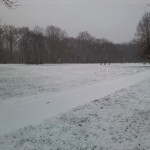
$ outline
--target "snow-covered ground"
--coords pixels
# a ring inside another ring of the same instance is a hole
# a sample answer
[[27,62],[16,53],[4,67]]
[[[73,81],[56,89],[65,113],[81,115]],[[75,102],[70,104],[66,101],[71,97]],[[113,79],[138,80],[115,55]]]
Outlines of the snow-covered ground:
[[[148,70],[148,67],[144,66],[141,64],[113,64],[109,65],[89,64],[62,64],[60,65],[0,65],[0,69],[1,73],[0,78],[0,136],[4,134],[9,133],[15,130],[28,125],[35,125],[48,118],[56,115],[60,113],[64,112],[77,106],[93,100],[107,95],[119,89],[139,82],[139,78],[132,77],[133,79],[133,83],[128,81],[128,78],[122,81],[118,81],[118,78],[127,77],[125,76],[141,73]],[[142,74],[140,79],[144,80]],[[112,82],[110,81],[115,80]]]
[[[0,136],[2,136],[0,140],[0,149],[8,150],[12,148],[24,149],[29,149],[33,146],[36,150],[39,145],[33,139],[42,140],[47,140],[39,138],[43,136],[43,129],[40,132],[39,128],[44,128],[45,124],[40,122],[52,117],[67,111],[96,99],[103,97],[116,91],[138,83],[147,79],[150,77],[150,65],[134,64],[114,64],[110,65],[102,66],[98,64],[62,64],[60,65],[41,65],[37,66],[33,65],[29,66],[23,65],[0,65],[0,73],[1,71],[0,80]],[[64,123],[60,121],[60,117],[56,118],[58,119],[53,119],[50,123],[50,129],[52,124],[56,124],[56,126],[52,132],[59,132],[55,135],[60,136],[59,130],[62,130]],[[43,144],[45,150],[48,145],[53,149],[57,148],[48,143],[41,143],[41,147]],[[15,133],[12,132],[26,126],[40,124],[39,126],[34,127],[32,126],[21,129]],[[25,136],[27,136],[27,140],[25,143],[24,139],[23,142],[16,145],[16,142],[21,140]],[[52,137],[55,143],[58,139],[52,133]],[[31,132],[32,128],[34,135],[24,132],[29,130]],[[64,149],[70,148],[69,143],[65,145]],[[82,141],[80,144],[75,142],[81,149],[82,146]],[[74,115],[72,111],[68,113],[64,114],[65,116],[70,114]],[[90,105],[93,106],[93,111],[97,109],[95,106],[95,109],[92,102]],[[62,147],[62,143],[60,142],[57,146]],[[34,131],[39,133],[40,137],[35,137],[39,135],[37,135]],[[120,99],[119,105],[122,101],[122,97],[121,96]],[[61,125],[57,128],[57,122]],[[22,137],[17,135],[19,134],[23,134]],[[34,138],[30,141],[30,136]],[[71,136],[72,139],[72,135],[63,135],[65,136]],[[4,134],[8,134],[7,136],[3,136]],[[83,144],[83,148],[87,143]],[[6,146],[10,143],[10,147]],[[46,137],[47,133],[44,138],[52,138]],[[66,140],[69,139],[69,137],[66,137]],[[29,145],[30,147],[24,148]],[[115,112],[120,114],[121,112]],[[112,118],[106,118],[109,120]],[[67,132],[73,132],[71,130]],[[79,138],[76,135],[75,138]],[[113,143],[110,141],[110,145]],[[12,139],[13,135],[15,138]],[[7,145],[7,140],[9,141]],[[102,134],[99,136],[103,136]],[[85,142],[83,139],[83,143]],[[14,143],[15,145],[11,144]]]
[[134,74],[147,70],[147,68],[145,67],[138,67],[140,66],[144,66],[140,64],[131,64],[133,65],[125,64],[117,64],[105,65],[101,66],[100,64],[70,64],[41,65],[35,66],[37,65],[1,65],[0,63],[0,104],[2,104],[2,102],[7,100],[12,101],[12,97],[15,100],[22,101],[21,97],[26,97],[43,93],[50,93],[51,95],[56,94],[60,92],[65,91],[76,88],[94,84],[99,82],[103,83],[102,82]]
[[[28,126],[18,130],[10,134],[0,137],[0,150],[56,150],[123,150],[150,150],[150,83],[150,74],[149,67],[146,68],[147,72],[139,73],[135,75],[130,76],[103,83],[103,88],[107,83],[108,91],[109,89],[108,85],[112,85],[114,81],[118,81],[118,85],[126,84],[125,88],[103,98],[94,100],[91,102],[73,109],[50,119],[48,119],[38,125],[34,126]],[[90,86],[86,87],[87,93],[89,98],[89,91]],[[136,82],[137,84],[131,87],[127,87],[127,86],[135,84]],[[80,88],[82,92],[86,88]],[[3,102],[1,106],[3,108],[4,104]],[[96,86],[92,85],[93,88],[96,88]],[[114,89],[117,86],[113,85]],[[51,105],[51,102],[46,105]],[[79,90],[75,89],[74,92]],[[98,89],[100,84],[97,86]],[[9,105],[8,101],[6,104]],[[119,72],[119,66],[118,69]]]

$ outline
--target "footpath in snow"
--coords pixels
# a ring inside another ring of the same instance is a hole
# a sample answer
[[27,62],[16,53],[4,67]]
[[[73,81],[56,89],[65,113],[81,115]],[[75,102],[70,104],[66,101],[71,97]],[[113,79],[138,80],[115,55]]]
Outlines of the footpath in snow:
[[[36,105],[33,100],[28,106],[27,102],[23,105],[16,104],[20,107],[18,113],[22,113],[25,111],[25,117],[21,121],[25,120],[25,122],[34,116],[35,118],[39,115],[44,116],[52,116],[72,108],[83,103],[87,103],[87,104],[77,107],[67,112],[45,121],[39,125],[35,126],[29,126],[21,129],[11,134],[0,137],[0,150],[59,150],[128,150],[150,150],[150,72],[144,72],[139,74],[111,81],[106,83],[94,85],[91,87],[82,88],[68,93],[63,93],[44,102]],[[13,111],[16,117],[17,109],[15,113],[13,110],[16,107],[12,105],[5,108],[0,114],[4,111],[8,111],[9,107],[14,107],[10,112],[10,117],[13,116]],[[95,99],[104,96],[121,88],[125,88],[101,99]],[[31,108],[41,111],[45,112],[41,114],[40,112],[31,110]],[[17,117],[21,117],[22,114],[18,114]],[[95,101],[88,103],[92,99]],[[22,110],[24,105],[26,106],[23,111]],[[38,113],[37,116],[33,113]],[[4,125],[8,128],[7,124]],[[134,84],[136,85],[129,87]],[[29,105],[33,104],[32,107]],[[40,105],[42,109],[40,110]],[[15,118],[19,120],[20,118]]]
[[91,101],[105,96],[123,88],[125,88],[131,86],[149,78],[150,76],[150,71],[145,71],[147,72],[144,72],[133,75],[128,76],[123,78],[115,79],[111,81],[106,82],[88,86],[64,92],[62,92],[56,95],[50,96],[52,95],[48,93],[46,94],[42,94],[29,97],[25,97],[21,102],[14,103],[14,101],[6,103],[2,103],[0,106],[0,136],[5,135],[3,134],[8,134],[20,128],[30,125],[35,125],[40,123],[46,119],[57,115],[65,112],[80,105],[82,105]]

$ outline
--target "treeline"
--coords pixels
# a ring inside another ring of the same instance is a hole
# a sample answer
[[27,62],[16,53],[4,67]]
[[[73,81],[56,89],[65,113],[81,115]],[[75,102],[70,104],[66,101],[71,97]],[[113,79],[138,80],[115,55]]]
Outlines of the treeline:
[[0,26],[0,63],[19,63],[32,64],[55,63],[98,63],[106,61],[110,63],[115,62],[134,62],[139,61],[139,56],[140,52],[138,44],[135,40],[129,43],[119,44],[115,44],[106,39],[98,39],[89,34],[87,31],[78,33],[80,34],[75,38],[69,37],[65,31],[58,27],[53,26],[49,26],[45,29],[41,28],[37,26],[32,30],[27,27],[17,28],[13,26],[3,25],[5,26]]

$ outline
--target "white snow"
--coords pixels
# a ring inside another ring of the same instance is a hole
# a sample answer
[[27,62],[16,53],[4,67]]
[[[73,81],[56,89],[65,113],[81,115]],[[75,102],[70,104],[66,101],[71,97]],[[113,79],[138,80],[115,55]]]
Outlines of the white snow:
[[[72,65],[52,65],[36,66],[14,65],[0,65],[1,74],[0,79],[0,86],[2,90],[1,94],[0,113],[0,135],[8,134],[18,129],[28,125],[34,125],[38,124],[46,119],[56,115],[67,111],[77,106],[82,105],[95,99],[103,97],[115,91],[135,84],[146,79],[150,76],[150,71],[146,71],[150,68],[148,67],[144,67],[141,65],[119,65],[101,66],[98,64],[76,64]],[[41,90],[36,90],[40,88]]]
[[16,99],[20,102],[22,97],[26,97],[47,92],[47,93],[56,94],[60,92],[78,88],[84,86],[106,81],[125,76],[138,73],[143,71],[146,70],[146,67],[138,67],[140,66],[144,66],[140,64],[134,64],[130,65],[126,64],[121,65],[119,64],[114,64],[103,66],[99,64],[66,64],[56,65],[58,64],[52,65],[37,65],[39,66],[33,65],[4,65],[0,64],[0,104],[4,101],[8,100],[11,101]]
[[[34,98],[30,101],[22,101],[19,103],[6,103],[6,106],[3,102],[0,109],[6,108],[5,112],[12,108],[10,112],[10,117],[14,111],[14,116],[21,112],[25,112],[22,121],[35,115],[34,111],[40,115],[39,111],[46,111],[46,113],[40,114],[47,117],[54,115],[58,112],[62,112],[70,109],[75,106],[87,103],[85,105],[79,106],[71,110],[56,117],[50,118],[36,126],[28,126],[10,134],[0,137],[0,150],[59,150],[105,150],[150,150],[150,76],[150,72],[147,67],[147,71],[121,78],[93,85],[75,89],[55,95],[48,99],[48,95],[38,95],[36,101]],[[99,99],[99,98],[125,87],[127,89],[123,89],[103,98]],[[21,108],[15,112],[16,105]],[[27,107],[30,107],[32,111],[28,113]],[[87,102],[94,100],[93,102],[88,103]],[[37,111],[33,109],[37,107]],[[4,118],[0,117],[0,121]],[[44,100],[39,100],[43,97]],[[8,120],[9,124],[13,119],[10,121]],[[131,85],[135,86],[129,87]]]

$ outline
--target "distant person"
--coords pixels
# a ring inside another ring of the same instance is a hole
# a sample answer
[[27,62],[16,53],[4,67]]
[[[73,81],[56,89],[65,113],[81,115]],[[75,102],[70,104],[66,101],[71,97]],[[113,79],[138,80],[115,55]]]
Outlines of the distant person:
[[103,61],[104,60],[100,59],[100,65],[102,65]]
[[107,61],[106,57],[104,60],[104,65],[106,65]]

